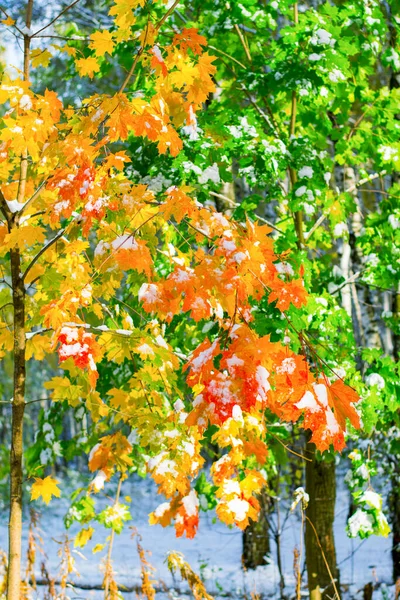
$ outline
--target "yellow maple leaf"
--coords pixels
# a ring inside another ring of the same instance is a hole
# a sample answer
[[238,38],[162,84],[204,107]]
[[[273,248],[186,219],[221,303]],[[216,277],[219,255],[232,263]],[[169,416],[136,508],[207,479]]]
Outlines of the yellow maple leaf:
[[42,498],[45,503],[48,504],[52,498],[52,496],[59,497],[61,496],[61,492],[57,485],[58,481],[50,476],[43,479],[39,478],[35,478],[35,483],[33,483],[31,490],[31,501],[36,499]]
[[45,271],[45,268],[41,265],[37,263],[33,265],[33,266],[28,273],[24,281],[28,284],[42,276]]
[[93,304],[91,308],[92,312],[96,315],[97,318],[102,319],[103,317],[103,310],[101,305],[99,304]]
[[193,387],[193,392],[194,396],[200,395],[202,391],[203,391],[205,387],[203,384],[199,383]]
[[131,26],[135,23],[136,19],[133,11],[139,6],[144,6],[146,0],[115,0],[114,6],[110,8],[109,14],[115,17],[114,21],[116,26],[124,30],[129,30]]
[[89,47],[94,50],[96,55],[100,57],[107,53],[111,54],[115,45],[113,40],[112,35],[109,31],[105,30],[101,31],[97,31],[90,36],[92,41]]
[[31,55],[30,53],[32,67],[35,68],[39,66],[47,67],[51,58],[52,58],[52,54],[46,49],[42,49],[38,48],[31,51]]
[[26,348],[26,359],[34,358],[37,360],[43,360],[46,354],[52,352],[51,345],[51,341],[48,336],[34,335],[27,339]]
[[97,391],[93,391],[86,395],[86,406],[91,415],[94,422],[99,422],[100,418],[105,416],[109,414],[109,410],[107,406],[103,401]]
[[105,548],[106,544],[96,544],[93,549],[92,552],[93,554],[97,553],[101,551]]
[[112,397],[110,404],[115,408],[121,409],[126,407],[128,403],[129,393],[123,390],[116,388],[112,388],[114,389],[109,390],[108,395]]
[[57,46],[57,48],[59,51],[64,52],[70,56],[73,57],[75,57],[77,52],[77,49],[73,47],[67,45],[65,46]]
[[153,46],[158,32],[154,25],[150,22],[147,22],[149,23],[145,26],[140,35],[139,40],[142,46]]
[[180,88],[184,86],[188,86],[192,85],[195,79],[199,77],[199,72],[198,67],[188,62],[187,64],[181,66],[181,70],[174,71],[170,75],[170,82],[175,86]]
[[[114,33],[114,38],[116,43],[120,43],[124,41],[127,41],[131,39],[131,31],[130,27],[126,27],[126,28],[119,26],[118,25],[116,21],[116,25],[119,27]],[[134,20],[134,16],[132,12],[132,14]]]
[[0,359],[8,353],[12,351],[14,343],[13,340],[13,333],[12,329],[8,327],[6,323],[0,321]]
[[48,382],[44,383],[44,387],[49,390],[53,390],[50,395],[54,402],[67,400],[70,406],[77,407],[81,403],[81,399],[83,395],[83,388],[78,385],[73,385],[69,379],[65,377],[54,377]]
[[7,18],[1,21],[2,23],[3,24],[7,26],[11,26],[15,24],[15,20],[8,16]]
[[76,536],[74,542],[74,547],[84,547],[92,537],[95,530],[91,527],[89,527],[81,530]]
[[78,72],[81,77],[88,76],[92,78],[94,74],[100,70],[100,67],[95,57],[90,57],[88,58],[84,58],[76,60],[75,64]]
[[22,250],[37,243],[42,244],[45,239],[44,228],[32,225],[27,225],[22,227],[12,229],[12,231],[5,236],[3,245],[1,249],[1,254],[2,254],[10,250],[11,248],[18,247]]

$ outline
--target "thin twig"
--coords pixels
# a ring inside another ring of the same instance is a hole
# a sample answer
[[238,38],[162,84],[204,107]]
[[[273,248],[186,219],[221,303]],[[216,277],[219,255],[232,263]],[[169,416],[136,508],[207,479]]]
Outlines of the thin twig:
[[[208,192],[213,196],[221,199],[231,204],[232,206],[239,207],[241,206],[240,203],[237,203],[228,197],[218,193],[212,191]],[[282,234],[284,234],[284,232],[269,221],[263,217],[260,217],[262,216],[256,214],[257,219],[266,224],[276,231]]]
[[[34,265],[44,253],[62,237],[66,231],[67,227],[65,227],[58,232],[47,244],[45,244],[32,260],[22,275],[22,279],[25,280],[27,275]],[[73,221],[69,224],[70,226]]]
[[242,85],[241,89],[246,95],[248,99],[252,105],[266,122],[270,128],[277,139],[279,139],[279,135],[276,124],[271,113],[268,117],[258,105],[251,95],[249,91]]
[[340,600],[340,595],[338,590],[330,568],[321,544],[320,541],[318,534],[314,525],[308,516],[306,516],[306,519],[311,526],[315,535],[317,543],[321,551],[322,556],[326,567],[334,589],[336,596],[335,600]]
[[21,215],[31,203],[33,203],[40,194],[43,188],[48,180],[48,178],[46,178],[39,186],[32,196],[26,201],[19,212],[20,212]]
[[[2,6],[0,6],[0,11],[7,17],[5,18],[9,18],[13,20],[12,18]],[[23,36],[24,34],[20,28],[14,23],[12,26],[13,27]]]
[[352,275],[346,280],[332,291],[329,293],[333,296],[343,288],[349,284],[353,283],[355,281],[362,275],[362,271],[358,271]]
[[1,189],[0,190],[0,210],[6,220],[9,225],[12,217],[12,214],[7,203],[7,202]]
[[186,224],[198,233],[202,235],[207,238],[210,242],[213,242],[213,239],[206,233],[189,222],[190,221],[185,220]]
[[288,451],[298,457],[306,461],[312,462],[312,459],[310,459],[299,453],[298,453],[285,444],[275,435],[268,431],[268,434],[272,436],[277,441]]
[[64,14],[80,1],[81,0],[74,0],[71,4],[66,7],[54,18],[47,24],[44,26],[39,30],[32,35],[32,39],[33,38],[37,37],[39,33],[40,33],[49,27],[53,24]]
[[157,24],[155,28],[157,30],[162,26],[165,21],[174,11],[176,7],[180,2],[182,0],[175,0],[174,4],[168,10],[165,14],[160,20]]
[[[107,554],[106,565],[106,570],[111,564],[111,558],[115,534],[115,530],[113,528],[110,537],[109,546]],[[118,483],[115,500],[114,507],[118,505],[121,489],[123,475],[121,474]],[[105,600],[109,599],[108,598],[109,586],[109,578],[106,576],[104,595]],[[106,573],[107,575],[107,570]]]
[[220,52],[223,55],[236,63],[244,69],[247,69],[247,67],[242,63],[235,58],[230,55],[226,53],[220,49],[211,45],[207,46],[214,51]]
[[[346,193],[351,193],[361,186],[365,183],[373,180],[385,175],[387,170],[380,171],[382,172],[372,174],[364,178],[357,183],[352,185],[344,191]],[[329,211],[323,213],[318,219],[312,227],[305,235],[305,239],[308,241],[317,229],[324,221],[329,215]],[[376,191],[374,190],[365,190],[368,191]]]
[[243,47],[247,58],[250,63],[252,62],[252,58],[249,49],[246,44],[243,34],[240,29],[238,25],[239,24],[235,24],[235,29],[239,37],[241,43]]
[[305,237],[306,241],[310,241],[309,240],[315,232],[327,217],[329,213],[322,213],[322,214],[317,220],[308,232],[305,233]]
[[[124,81],[118,91],[120,95],[124,90],[128,84],[134,72],[140,57],[142,54],[144,49],[144,45],[140,46],[138,50],[135,58],[130,70],[129,71]],[[147,35],[147,30],[146,33]]]

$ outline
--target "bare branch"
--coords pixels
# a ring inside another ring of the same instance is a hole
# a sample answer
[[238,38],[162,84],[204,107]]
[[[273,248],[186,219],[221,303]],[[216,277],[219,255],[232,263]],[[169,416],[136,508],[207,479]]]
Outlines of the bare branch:
[[156,26],[156,30],[157,30],[162,26],[165,21],[174,11],[176,7],[180,2],[182,0],[175,0],[174,4],[170,7],[170,8],[160,20],[157,24]]
[[[145,41],[143,45],[144,46],[140,46],[137,52],[136,56],[132,65],[124,81],[118,91],[118,93],[122,93],[128,84],[134,72],[140,57],[143,53]],[[146,31],[146,37],[147,35],[147,29]]]
[[[0,6],[0,10],[6,17],[7,18],[12,18],[2,6]],[[21,29],[14,23],[12,26],[14,28],[23,36],[24,35]]]
[[67,228],[66,227],[62,229],[48,242],[48,243],[44,245],[34,258],[33,258],[31,262],[28,266],[25,271],[22,275],[22,279],[25,280],[27,275],[32,268],[43,254],[63,236]]
[[334,295],[347,285],[352,283],[358,279],[362,274],[362,271],[358,271],[352,275],[346,280],[332,291],[329,294]]
[[220,52],[223,55],[236,63],[244,69],[247,69],[247,67],[242,63],[235,58],[230,55],[226,53],[220,49],[211,45],[207,46],[214,51]]
[[0,190],[0,210],[7,222],[9,224],[12,218],[12,214],[7,203],[7,202],[1,189]]
[[244,37],[238,25],[239,24],[235,24],[235,29],[239,37],[239,39],[245,52],[247,58],[250,63],[252,62],[252,60],[249,49],[247,45]]
[[66,36],[54,35],[48,34],[50,35],[36,35],[35,37],[43,39],[50,39],[48,38],[55,39],[60,39],[70,41],[89,41],[90,39],[89,37],[77,36]]
[[305,233],[305,239],[307,242],[322,223],[327,217],[329,213],[323,213],[314,224],[309,231]]
[[[208,192],[213,196],[221,199],[236,207],[240,207],[240,203],[237,203],[228,197],[218,193],[210,191],[212,192]],[[284,234],[284,232],[262,216],[256,214],[257,220],[258,220],[266,224],[274,230],[280,233],[280,234]]]
[[64,14],[80,1],[81,0],[74,0],[71,4],[66,7],[53,19],[46,25],[44,26],[32,35],[33,38],[38,36],[39,32],[40,33],[49,27],[53,24]]
[[31,203],[33,203],[40,194],[47,181],[47,179],[45,179],[39,186],[38,188],[30,198],[24,204],[19,212],[22,214]]

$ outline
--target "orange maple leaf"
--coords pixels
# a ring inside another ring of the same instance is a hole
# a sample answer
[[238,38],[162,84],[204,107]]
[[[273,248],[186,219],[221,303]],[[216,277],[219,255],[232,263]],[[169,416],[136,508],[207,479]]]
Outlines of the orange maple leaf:
[[123,239],[118,247],[118,237],[114,243],[116,250],[115,259],[121,269],[126,270],[133,269],[139,272],[144,273],[150,277],[152,272],[152,265],[153,263],[150,251],[145,241],[133,239],[133,236],[130,237],[126,235],[120,237]]
[[360,418],[353,404],[358,402],[360,398],[355,390],[344,383],[341,379],[337,379],[332,385],[328,387],[328,400],[330,405],[333,409],[336,418],[341,428],[344,430],[346,429],[346,418],[348,418],[350,422],[356,429],[360,429]]
[[173,187],[168,190],[166,201],[161,205],[160,210],[163,214],[166,220],[169,220],[172,216],[179,224],[185,216],[190,218],[198,215],[199,211],[195,201],[183,191],[176,187]]
[[184,28],[180,34],[175,34],[173,41],[173,45],[179,45],[182,52],[186,52],[190,48],[193,52],[193,53],[198,55],[202,54],[203,50],[202,46],[207,46],[207,41],[205,37],[199,34],[197,28]]

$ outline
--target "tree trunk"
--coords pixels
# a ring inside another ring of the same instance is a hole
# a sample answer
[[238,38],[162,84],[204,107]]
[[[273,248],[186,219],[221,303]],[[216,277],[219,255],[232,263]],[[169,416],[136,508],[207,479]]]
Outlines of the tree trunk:
[[337,566],[333,527],[335,506],[336,492],[335,464],[333,460],[327,461],[315,457],[315,445],[308,443],[306,456],[313,459],[306,462],[306,490],[310,498],[310,502],[306,511],[305,543],[306,549],[306,560],[310,600],[325,600],[332,599],[335,595],[333,583],[325,562],[326,560],[336,585],[339,590],[339,571]]
[[260,566],[267,564],[267,558],[270,552],[270,542],[268,520],[268,516],[271,506],[270,498],[264,488],[258,498],[260,503],[260,515],[257,522],[251,521],[248,527],[244,530],[242,539],[243,543],[242,561],[243,565],[246,569],[254,569]]
[[21,276],[21,260],[20,253],[17,249],[11,251],[11,269],[13,293],[14,323],[14,392],[12,408],[12,435],[10,457],[10,505],[9,528],[9,543],[8,600],[20,600],[21,551],[22,523],[22,481],[23,477],[22,468],[23,446],[23,423],[25,404],[25,295],[24,282]]
[[[399,482],[400,468],[398,461],[394,456],[395,460],[394,475],[391,482],[392,486],[390,497],[390,507],[392,531],[392,551],[391,551],[393,563],[393,580],[395,584],[400,577],[400,484]],[[391,12],[390,4],[388,5],[391,40],[391,46],[396,47],[398,34],[395,22],[395,12]],[[393,356],[395,361],[399,361],[400,357],[400,336],[397,330],[393,335]],[[400,313],[400,282],[397,287],[397,293],[393,294],[393,313],[398,320]],[[391,71],[390,85],[390,89],[398,89],[400,86],[400,71],[398,69]],[[395,172],[392,177],[392,184],[399,183],[400,179],[399,173]],[[395,119],[400,120],[400,114],[397,114]]]
[[[391,479],[391,489],[389,506],[390,512],[390,518],[392,529],[392,548],[391,552],[392,558],[392,564],[393,582],[396,583],[400,578],[400,466],[396,454],[393,458],[394,462],[394,472]],[[393,334],[393,357],[396,363],[400,360],[400,334],[397,332]],[[393,294],[393,313],[398,320],[400,317],[400,282],[397,287],[397,294]],[[400,178],[397,174],[394,178],[394,182],[398,183]],[[400,408],[397,412],[400,413]]]
[[[14,331],[14,373],[13,384],[14,388],[12,410],[10,465],[10,495],[9,532],[9,552],[7,594],[7,600],[20,600],[21,572],[22,518],[22,491],[23,473],[22,469],[23,451],[23,426],[25,403],[26,360],[25,349],[25,289],[21,263],[20,249],[17,247],[10,250],[10,259],[14,317],[13,321]],[[30,30],[32,22],[33,0],[28,0],[26,10],[26,32],[24,36],[24,80],[29,82],[29,70],[31,35]],[[25,195],[28,170],[28,152],[26,148],[21,155],[17,201],[22,205],[25,201]],[[20,226],[18,213],[12,214],[8,212],[7,218],[9,231]]]
[[393,577],[393,582],[397,582],[400,577],[400,508],[399,510],[400,502],[400,489],[399,478],[400,470],[398,467],[397,472],[391,481],[392,487],[390,497],[391,520],[393,540],[392,545]]

